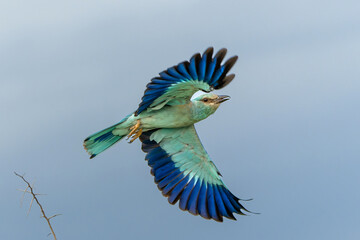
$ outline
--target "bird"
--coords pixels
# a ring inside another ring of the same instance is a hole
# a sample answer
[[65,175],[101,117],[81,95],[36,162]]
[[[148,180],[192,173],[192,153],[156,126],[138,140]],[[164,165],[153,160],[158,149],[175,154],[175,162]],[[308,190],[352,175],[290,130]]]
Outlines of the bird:
[[[91,135],[84,140],[83,146],[88,153],[93,158],[126,137],[130,144],[139,138],[142,143],[142,149],[146,154],[145,159],[150,167],[154,180],[162,194],[168,198],[168,202],[173,205],[179,202],[179,208],[194,215],[199,215],[204,218],[222,222],[224,217],[229,219],[236,220],[234,213],[242,215],[249,211],[240,203],[240,199],[230,192],[222,180],[222,176],[204,148],[197,134],[194,124],[205,119],[214,113],[222,103],[231,99],[226,95],[216,95],[211,91],[221,89],[229,84],[234,78],[236,74],[228,74],[239,57],[234,56],[223,62],[227,52],[227,48],[222,48],[214,56],[214,47],[209,47],[202,54],[197,53],[192,56],[189,61],[184,61],[160,73],[146,85],[146,89],[137,110],[124,118],[118,123],[103,130]],[[205,93],[192,99],[193,94],[200,91]]]

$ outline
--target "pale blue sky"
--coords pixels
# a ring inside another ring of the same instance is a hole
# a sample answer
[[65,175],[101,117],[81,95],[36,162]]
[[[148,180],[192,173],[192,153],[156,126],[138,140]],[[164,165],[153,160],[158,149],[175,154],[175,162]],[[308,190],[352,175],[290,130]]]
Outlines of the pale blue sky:
[[[59,239],[185,239],[325,239],[360,239],[359,147],[360,143],[360,1],[209,1],[88,1],[71,0],[65,1],[0,1],[0,133],[1,158],[0,165],[0,239],[47,239],[48,228],[35,205],[27,218],[26,213],[30,198],[25,199],[24,206],[20,208],[21,193],[16,190],[25,186],[12,172],[26,173],[28,180],[34,181],[37,192],[49,194],[40,198],[49,215],[59,213],[64,214],[52,221]],[[241,198],[255,198],[250,202],[244,202],[245,207],[262,214],[245,217],[238,216],[238,221],[225,220],[223,224],[193,216],[167,203],[153,182],[138,141],[130,145],[124,141],[90,161],[82,146],[83,139],[92,133],[113,124],[136,109],[148,81],[164,69],[189,58],[196,52],[202,52],[209,46],[214,46],[216,50],[226,46],[229,56],[238,55],[239,59],[232,71],[237,76],[230,86],[216,93],[231,95],[232,99],[224,104],[214,115],[196,126],[204,145],[224,177],[225,182],[232,192]]]

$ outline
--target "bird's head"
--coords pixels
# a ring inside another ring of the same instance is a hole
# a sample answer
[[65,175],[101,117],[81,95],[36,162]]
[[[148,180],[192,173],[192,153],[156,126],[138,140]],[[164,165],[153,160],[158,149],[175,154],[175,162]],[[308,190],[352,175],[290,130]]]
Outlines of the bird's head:
[[200,120],[204,119],[215,112],[220,105],[222,103],[230,99],[230,97],[226,95],[217,95],[213,93],[206,93],[208,94],[204,94],[197,97],[192,100],[193,104],[195,107],[195,113]]

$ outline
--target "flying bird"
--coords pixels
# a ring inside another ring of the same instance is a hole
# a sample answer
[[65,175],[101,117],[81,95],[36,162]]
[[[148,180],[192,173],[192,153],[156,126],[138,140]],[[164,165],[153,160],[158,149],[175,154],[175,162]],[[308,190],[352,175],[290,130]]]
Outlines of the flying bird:
[[[137,110],[123,119],[118,123],[92,135],[84,140],[84,148],[93,158],[127,136],[130,143],[139,138],[142,143],[142,150],[147,153],[145,158],[151,168],[151,173],[162,194],[167,197],[170,204],[179,203],[179,208],[207,219],[211,219],[222,222],[224,217],[235,220],[234,213],[245,215],[244,211],[250,212],[239,203],[239,199],[230,192],[221,179],[221,175],[204,148],[196,132],[194,124],[208,117],[216,111],[220,104],[230,99],[230,96],[213,94],[211,91],[223,88],[234,79],[235,74],[228,74],[238,57],[234,56],[222,63],[227,51],[226,49],[220,49],[213,57],[213,48],[209,47],[202,55],[197,53],[188,61],[182,62],[162,72],[148,83],[140,104]],[[200,90],[207,93],[192,99],[194,93]]]

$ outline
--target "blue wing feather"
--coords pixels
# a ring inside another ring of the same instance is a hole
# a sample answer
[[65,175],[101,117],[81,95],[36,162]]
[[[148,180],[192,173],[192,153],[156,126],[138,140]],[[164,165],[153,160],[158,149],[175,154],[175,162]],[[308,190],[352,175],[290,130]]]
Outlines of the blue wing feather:
[[215,58],[214,60],[210,62],[206,72],[205,81],[209,83],[210,84],[211,84],[210,80],[211,80],[216,66],[216,62],[217,62]]
[[190,195],[194,187],[195,182],[195,178],[192,178],[190,182],[188,183],[183,192],[180,198],[179,208],[183,210],[187,210],[186,209],[189,199]]
[[203,182],[201,187],[198,199],[198,211],[201,216],[207,219],[209,219],[210,218],[208,213],[207,206],[207,183],[205,182]]
[[211,80],[211,83],[210,84],[214,86],[218,85],[217,84],[217,82],[223,73],[225,68],[223,65],[222,67],[218,68],[215,73]]
[[181,180],[174,188],[171,192],[171,194],[168,199],[169,203],[174,204],[175,204],[178,199],[179,199],[179,195],[181,194],[189,180],[188,176],[187,176]]
[[172,163],[172,161],[170,157],[164,156],[160,156],[162,157],[156,158],[155,157],[151,159],[152,160],[148,162],[149,166],[150,166],[155,169],[157,169],[165,165],[165,164]]
[[161,85],[157,84],[148,84],[147,87],[149,89],[161,89],[166,90],[167,87],[171,85],[172,84],[165,84]]
[[161,94],[165,92],[166,91],[162,88],[158,89],[149,89],[148,92],[150,94]]
[[201,180],[197,180],[196,184],[192,191],[188,201],[187,208],[188,211],[193,214],[196,215],[198,214],[198,210],[197,206],[198,198],[200,190],[201,184]]
[[164,188],[162,192],[165,196],[168,196],[169,194],[174,188],[184,177],[184,175],[182,174],[180,174],[175,178],[166,186]]
[[229,218],[229,217],[228,213],[224,204],[220,193],[217,186],[214,186],[213,188],[214,192],[214,196],[216,205],[219,211],[219,214],[228,218]]
[[[185,137],[181,134],[194,134],[194,128],[189,127],[180,129],[172,129],[172,135],[166,135],[168,130],[161,129],[145,132],[140,136],[143,151],[147,153],[146,158],[151,169],[151,173],[154,175],[154,179],[164,196],[168,197],[169,203],[174,204],[179,200],[179,208],[188,211],[193,214],[201,216],[208,219],[213,219],[217,221],[223,221],[223,217],[236,220],[232,213],[244,214],[240,210],[246,210],[238,201],[239,199],[230,192],[221,181],[216,168],[212,163],[200,162],[202,167],[200,168],[191,169],[195,162],[202,161],[192,159],[176,162],[173,158],[181,156],[177,160],[181,159],[185,156],[191,156],[191,155],[180,155],[187,152],[187,149],[170,147],[180,152],[166,152],[166,146],[163,141],[171,141],[165,143],[176,145],[176,141],[180,141],[186,146],[197,147],[197,141],[192,140],[192,145],[187,143],[189,135]],[[158,130],[162,132],[158,135],[167,136],[160,140],[152,140],[151,136],[155,136]],[[204,157],[203,152],[199,150],[197,154]],[[172,136],[177,136],[173,140],[169,140]],[[195,159],[197,155],[193,155]],[[205,178],[204,175],[208,174]]]
[[190,60],[189,71],[191,76],[193,80],[199,80],[198,77],[196,68],[197,66],[196,61],[200,58],[200,54],[195,54]]
[[185,80],[186,78],[182,75],[176,70],[176,67],[172,67],[172,68],[167,69],[168,74],[169,74],[176,78]]
[[241,209],[244,207],[238,202],[238,198],[235,197],[228,189],[224,188],[223,189],[224,191],[228,197],[228,198],[233,206],[236,210],[236,213],[243,215],[244,215],[241,211]]
[[167,87],[171,85],[172,84],[174,83],[172,81],[164,80],[166,79],[157,78],[153,78],[150,83],[158,85],[166,88]]
[[179,81],[179,78],[174,77],[170,75],[165,71],[160,73],[159,74],[162,79],[163,79],[174,82],[175,83]]
[[[189,100],[194,93],[199,90],[207,91],[214,89],[219,89],[225,86],[235,77],[227,78],[228,73],[237,60],[237,56],[232,57],[222,65],[220,64],[224,58],[227,51],[224,49],[219,50],[213,59],[213,48],[211,47],[204,52],[202,56],[198,53],[196,54],[188,61],[183,62],[160,73],[158,77],[153,78],[145,91],[140,104],[135,113],[136,116],[150,107],[155,107],[158,103],[155,102],[157,98],[162,97],[173,99],[174,98],[180,98]],[[184,89],[174,87],[175,85],[186,82],[193,87],[189,88],[184,86]],[[183,93],[185,88],[189,92]],[[151,89],[159,89],[159,91],[154,91]],[[181,92],[181,94],[177,94],[177,90]],[[205,85],[201,85],[200,83],[205,83]]]
[[160,181],[171,173],[175,170],[175,164],[172,162],[169,163],[164,165],[156,169],[154,167],[154,171],[155,181],[158,182]]
[[[168,156],[167,155],[167,153],[160,148],[155,148],[154,150],[149,152],[146,156],[146,158],[148,161],[149,166],[154,167],[155,164],[163,161],[165,162],[169,159],[164,157]],[[144,146],[142,149],[145,151],[148,149],[152,150],[153,148],[150,149],[147,145],[145,150]],[[159,166],[155,167],[156,168]]]
[[234,207],[230,201],[230,200],[223,190],[223,187],[221,186],[218,188],[222,198],[223,202],[225,206],[228,210],[228,212],[232,215],[233,219],[235,217],[230,213],[234,212],[238,213],[238,210],[234,208]]
[[208,60],[207,57],[207,53],[204,53],[204,54],[199,64],[199,68],[198,70],[199,74],[198,76],[198,80],[203,81],[205,77],[206,70],[207,60]]
[[162,189],[168,185],[180,175],[178,174],[180,174],[182,173],[178,170],[173,171],[171,174],[168,175],[159,182],[158,185],[159,189]]
[[214,220],[221,221],[222,219],[221,214],[219,217],[218,211],[215,204],[215,200],[213,186],[209,184],[208,186],[207,193],[207,197],[208,209],[210,217],[214,219]]
[[185,76],[187,80],[191,80],[192,78],[189,73],[187,69],[187,67],[189,64],[189,62],[185,62],[181,63],[176,67],[179,72],[180,73]]

